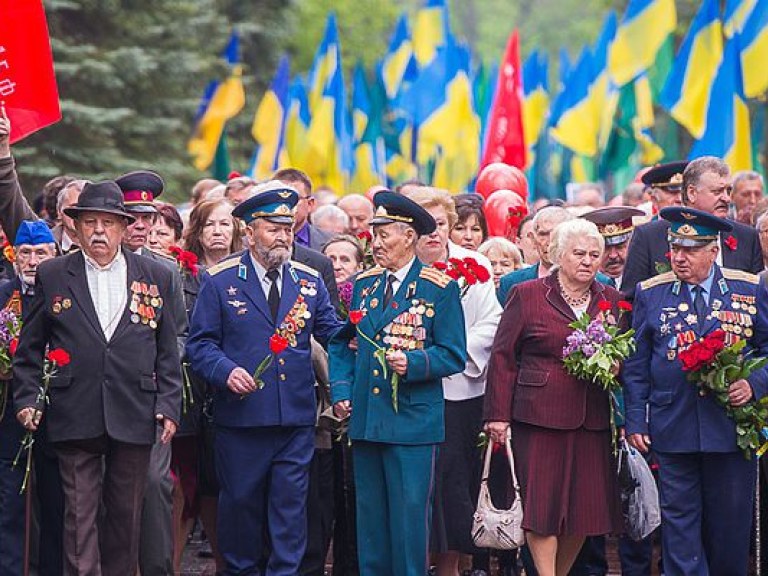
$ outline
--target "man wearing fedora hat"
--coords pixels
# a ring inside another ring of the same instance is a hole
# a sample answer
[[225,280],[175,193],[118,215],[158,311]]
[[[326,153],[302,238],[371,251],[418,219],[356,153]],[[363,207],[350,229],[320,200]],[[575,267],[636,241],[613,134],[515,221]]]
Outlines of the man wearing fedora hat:
[[[86,184],[76,204],[65,210],[74,220],[81,251],[41,263],[38,269],[35,295],[22,333],[14,364],[16,417],[28,431],[37,430],[41,417],[47,420],[49,440],[56,445],[64,490],[66,524],[64,534],[65,573],[125,576],[135,573],[138,555],[139,519],[151,449],[156,439],[156,425],[162,426],[161,442],[169,443],[175,432],[181,405],[181,374],[174,317],[167,304],[172,298],[172,271],[121,248],[122,235],[133,218],[125,209],[120,189],[114,181]],[[72,362],[58,368],[50,381],[48,404],[38,397],[46,349],[64,348]],[[101,506],[104,512],[103,522],[96,522]]]

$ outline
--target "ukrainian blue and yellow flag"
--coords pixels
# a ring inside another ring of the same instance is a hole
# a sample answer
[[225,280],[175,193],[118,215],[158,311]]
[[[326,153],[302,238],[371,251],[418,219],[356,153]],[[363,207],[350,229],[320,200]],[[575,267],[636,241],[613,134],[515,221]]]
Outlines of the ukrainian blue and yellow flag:
[[299,75],[291,84],[289,90],[288,104],[284,135],[284,144],[290,164],[295,165],[302,163],[307,143],[307,135],[311,119],[306,81]]
[[255,114],[251,132],[259,146],[253,166],[252,175],[258,179],[266,179],[280,167],[290,164],[284,145],[284,139],[289,101],[290,63],[288,56],[283,56],[280,61],[272,83],[262,99]]
[[336,61],[333,67],[333,73],[314,110],[307,135],[306,151],[302,160],[298,165],[317,183],[328,186],[340,193],[344,193],[348,188],[353,166],[352,149],[352,130],[347,103],[346,89],[344,81],[340,52],[337,45],[336,54]]
[[376,116],[380,114],[380,110],[375,109],[371,93],[362,64],[358,63],[355,68],[353,83],[352,114],[354,137],[354,163],[355,169],[352,181],[352,190],[362,192],[377,184],[384,184],[385,179],[380,169],[384,143],[376,124],[379,120]]
[[324,36],[315,54],[309,78],[309,97],[310,111],[314,113],[333,78],[340,60],[338,32],[335,15],[332,11],[327,18]]
[[190,140],[187,147],[189,153],[193,158],[193,163],[198,170],[206,170],[213,162],[219,142],[222,136],[226,121],[238,114],[245,104],[245,95],[242,80],[242,67],[239,62],[239,38],[233,31],[223,55],[230,67],[230,76],[222,82],[214,81],[207,86],[196,117],[195,133]]
[[722,27],[719,15],[719,0],[704,0],[681,46],[660,97],[660,103],[669,111],[671,116],[688,130],[694,138],[700,138],[705,131],[706,112],[709,106],[711,87],[721,61],[723,49]]
[[635,79],[634,86],[636,114],[632,121],[635,139],[638,145],[642,165],[654,165],[664,158],[664,151],[655,141],[651,131],[655,124],[652,89],[648,75],[644,73]]
[[723,18],[723,28],[726,35],[729,38],[733,37],[735,33],[741,32],[747,20],[755,7],[762,0],[726,0]]
[[542,131],[546,123],[549,110],[548,75],[548,66],[546,55],[540,55],[535,49],[523,64],[522,71],[523,95],[522,110],[524,137],[528,150],[529,165],[534,162],[534,151]]
[[747,98],[758,98],[768,90],[768,0],[758,0],[755,5],[738,36],[738,43],[744,82],[744,92]]
[[659,50],[677,25],[677,14],[674,0],[630,0],[610,50],[608,61],[609,72],[615,84],[620,87],[629,82],[652,65]]
[[554,139],[564,146],[577,153],[587,156],[594,156],[597,152],[598,128],[596,111],[594,107],[594,102],[590,97],[590,88],[594,73],[592,55],[588,47],[585,47],[565,83],[566,88],[558,94],[553,110],[550,132]]
[[695,142],[689,155],[690,159],[708,155],[715,156],[723,159],[733,171],[752,169],[752,157],[749,113],[743,92],[741,67],[738,48],[734,38],[725,45],[723,58],[713,85],[709,108],[707,114],[706,129],[701,139]]
[[413,49],[414,55],[420,67],[424,67],[431,62],[436,55],[438,49],[448,43],[450,34],[447,8],[445,0],[426,0],[426,4],[417,12],[413,32]]
[[413,49],[409,31],[407,17],[402,14],[398,21],[389,45],[388,51],[381,63],[380,72],[383,83],[385,87],[387,96],[390,100],[395,98],[399,91],[408,67],[412,60],[413,53]]

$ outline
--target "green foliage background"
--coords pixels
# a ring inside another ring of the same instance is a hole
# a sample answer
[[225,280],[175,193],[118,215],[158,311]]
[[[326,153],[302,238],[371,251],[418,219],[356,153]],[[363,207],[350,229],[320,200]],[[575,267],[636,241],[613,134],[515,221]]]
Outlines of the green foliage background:
[[[205,175],[193,169],[186,152],[193,117],[206,83],[225,74],[224,64],[218,59],[233,26],[241,33],[247,106],[227,128],[233,169],[245,171],[254,147],[249,132],[253,115],[283,50],[291,56],[292,74],[308,72],[324,30],[327,12],[336,11],[347,83],[356,62],[361,60],[368,69],[385,54],[394,23],[402,11],[414,15],[424,0],[45,0],[63,112],[63,120],[18,144],[14,150],[25,191],[33,198],[46,180],[63,172],[91,178],[113,177],[124,171],[141,168],[155,169],[166,179],[168,200],[183,201],[195,180]],[[453,31],[486,63],[498,61],[514,26],[521,28],[523,57],[536,47],[553,57],[564,46],[574,58],[584,44],[595,42],[606,10],[624,11],[626,0],[449,0]],[[699,3],[691,0],[678,0],[680,30],[686,30]]]

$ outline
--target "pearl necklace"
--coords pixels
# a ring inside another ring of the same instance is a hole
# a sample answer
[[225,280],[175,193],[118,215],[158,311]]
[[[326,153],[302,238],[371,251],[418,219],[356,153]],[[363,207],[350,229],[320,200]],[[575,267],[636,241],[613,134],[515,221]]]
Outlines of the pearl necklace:
[[565,289],[558,276],[558,283],[561,295],[568,305],[573,308],[580,308],[585,306],[590,296],[590,292],[588,288],[585,293],[579,297],[574,298],[567,294]]

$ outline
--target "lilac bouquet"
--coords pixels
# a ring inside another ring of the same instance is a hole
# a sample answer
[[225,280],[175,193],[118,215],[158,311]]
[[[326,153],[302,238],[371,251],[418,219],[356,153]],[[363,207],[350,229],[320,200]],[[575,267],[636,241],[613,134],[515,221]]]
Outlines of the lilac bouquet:
[[349,281],[345,281],[337,287],[339,297],[340,307],[340,315],[342,320],[346,320],[348,318],[353,294],[353,282]]
[[578,378],[599,384],[603,389],[610,392],[620,388],[620,384],[616,376],[618,365],[635,351],[634,329],[624,331],[620,329],[618,321],[624,313],[631,310],[631,304],[624,301],[618,303],[618,318],[612,314],[610,301],[599,302],[600,311],[594,320],[587,314],[583,314],[579,319],[568,326],[575,330],[566,339],[567,344],[563,349],[563,362],[568,373]]
[[18,315],[8,308],[0,310],[0,375],[10,375],[12,360],[15,353],[21,328],[21,321]]

